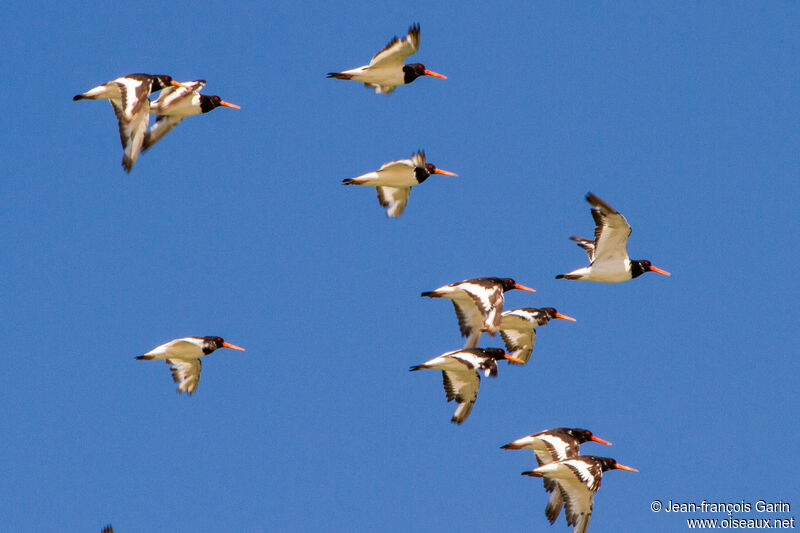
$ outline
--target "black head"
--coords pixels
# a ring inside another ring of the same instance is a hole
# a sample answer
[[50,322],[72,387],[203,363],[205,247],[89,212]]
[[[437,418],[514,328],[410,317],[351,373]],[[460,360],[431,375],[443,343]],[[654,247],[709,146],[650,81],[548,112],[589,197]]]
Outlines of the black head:
[[206,113],[222,105],[222,101],[220,97],[216,96],[200,95],[200,104],[202,113]]
[[632,278],[636,278],[646,272],[655,272],[667,276],[672,275],[668,272],[663,270],[652,265],[650,261],[646,260],[631,260],[631,274]]
[[221,337],[211,336],[204,336],[204,344],[203,351],[207,354],[212,352],[219,348],[223,347],[224,341]]
[[549,320],[556,318],[557,312],[558,311],[554,308],[550,307],[551,308],[540,308],[540,310],[545,317]]
[[617,469],[627,470],[630,471],[637,472],[639,471],[635,469],[618,463],[615,459],[606,457],[586,456],[592,458],[603,471],[607,471]]
[[487,348],[483,350],[484,356],[497,360],[501,360],[506,358],[506,354],[503,349],[495,348]]
[[585,429],[579,428],[564,428],[564,432],[568,434],[574,438],[580,443],[584,443],[593,440],[593,435],[591,431]]
[[515,280],[510,278],[503,278],[499,279],[500,284],[504,292],[515,288],[516,284]]
[[151,92],[155,92],[165,88],[172,85],[173,79],[170,75],[154,75],[152,83]]
[[412,82],[420,76],[424,76],[426,70],[424,65],[420,64],[408,64],[404,65],[402,69],[404,73],[404,83],[408,84]]

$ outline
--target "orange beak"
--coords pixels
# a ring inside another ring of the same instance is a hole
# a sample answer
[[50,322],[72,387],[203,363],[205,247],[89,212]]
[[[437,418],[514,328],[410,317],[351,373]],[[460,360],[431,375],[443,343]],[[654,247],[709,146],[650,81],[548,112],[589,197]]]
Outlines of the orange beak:
[[556,315],[556,318],[562,319],[575,322],[577,320],[569,316],[561,314],[557,312],[556,311],[555,317]]
[[443,79],[447,79],[447,77],[441,74],[435,73],[437,72],[430,71],[426,69],[424,72],[425,75],[431,76]]
[[228,342],[223,342],[222,345],[223,347],[240,351],[245,351],[245,349],[241,347],[227,343]]
[[608,441],[601,439],[595,436],[592,436],[591,440],[605,445],[612,445],[612,443]]
[[458,174],[437,168],[433,173],[456,177],[458,176]]
[[191,88],[178,82],[173,80],[171,83],[172,86],[180,87],[188,90],[192,90]]
[[666,276],[670,276],[672,275],[668,272],[651,265],[649,270]]
[[220,101],[220,105],[223,106],[232,108],[237,109],[241,109],[241,107],[237,105],[223,101]]
[[535,289],[534,289],[518,284],[515,283],[514,288],[525,291],[532,292],[536,292]]
[[510,355],[506,354],[505,353],[505,357],[507,360],[515,363],[524,365],[525,363],[525,361],[523,361]]
[[620,469],[634,472],[638,472],[638,470],[634,468],[630,467],[617,463],[616,466],[617,469]]

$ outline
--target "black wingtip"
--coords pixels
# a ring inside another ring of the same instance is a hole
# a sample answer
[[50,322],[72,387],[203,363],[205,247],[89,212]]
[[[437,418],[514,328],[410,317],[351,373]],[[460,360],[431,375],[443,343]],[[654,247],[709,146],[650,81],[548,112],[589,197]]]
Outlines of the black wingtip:
[[139,355],[141,356],[136,356],[135,359],[140,360],[152,360],[153,358],[153,356],[145,355]]
[[421,292],[421,297],[435,297],[435,293],[436,292],[432,291]]
[[565,279],[565,275],[563,274],[559,275],[558,275],[554,278],[557,279]]
[[424,367],[423,365],[414,365],[416,366],[411,366],[409,370],[410,372],[417,371],[425,368]]
[[75,101],[77,101],[85,98],[83,96],[82,94],[77,94],[79,95],[75,95],[72,100]]
[[543,477],[541,474],[537,473],[534,471],[526,471],[521,473],[521,475],[523,475],[533,477]]
[[346,178],[348,179],[343,179],[342,182],[343,185],[347,185],[356,184],[355,180],[351,178]]

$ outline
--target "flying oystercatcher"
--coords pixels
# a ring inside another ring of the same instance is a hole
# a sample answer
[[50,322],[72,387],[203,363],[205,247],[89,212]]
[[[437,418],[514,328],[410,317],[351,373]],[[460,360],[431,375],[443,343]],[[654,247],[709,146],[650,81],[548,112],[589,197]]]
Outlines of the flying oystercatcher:
[[150,101],[148,95],[170,86],[184,87],[167,75],[152,75],[137,73],[118,78],[73,97],[73,101],[85,99],[108,99],[113,107],[119,126],[120,138],[124,151],[122,165],[129,174],[137,159],[142,146],[149,119]]
[[456,177],[455,173],[436,168],[434,164],[426,163],[425,152],[420,150],[409,159],[387,162],[376,171],[343,180],[343,185],[353,185],[376,186],[379,204],[387,209],[386,213],[388,217],[399,217],[403,212],[407,204],[412,186],[420,184],[434,174],[439,174]]
[[172,375],[174,382],[178,383],[177,392],[187,392],[190,396],[196,391],[199,381],[201,370],[201,363],[200,358],[213,352],[219,348],[228,348],[244,352],[244,348],[227,343],[222,338],[211,336],[201,337],[192,336],[172,340],[155,348],[143,355],[135,357],[139,360],[166,360],[166,363],[171,365]]
[[193,81],[182,82],[182,87],[169,87],[162,90],[160,96],[150,104],[150,114],[158,115],[154,125],[150,127],[145,136],[142,148],[143,152],[147,150],[160,140],[184,119],[191,116],[209,112],[221,106],[240,110],[240,106],[224,101],[218,96],[211,96],[200,94],[199,90],[205,86],[206,80],[195,80]]
[[565,504],[567,524],[574,526],[573,533],[586,533],[593,508],[593,495],[600,488],[603,471],[618,469],[639,472],[635,469],[618,463],[612,458],[591,456],[585,455],[543,465],[531,471],[523,472],[522,475],[546,478],[556,481],[561,492],[561,496]]
[[[566,428],[562,427],[544,431],[523,437],[501,447],[503,449],[528,449],[534,451],[539,466],[554,462],[561,461],[579,456],[579,444],[592,441],[607,445],[612,443],[594,436],[590,430],[575,428]],[[553,479],[543,478],[544,486],[550,497],[544,512],[552,525],[560,514],[563,503],[561,492]]]
[[594,241],[573,236],[569,238],[577,242],[580,247],[586,250],[591,264],[589,266],[556,276],[556,279],[580,280],[613,283],[627,281],[650,271],[669,276],[670,273],[654,266],[647,260],[630,260],[627,251],[627,241],[632,229],[624,217],[605,202],[593,194],[588,192],[586,199],[592,206],[591,212],[596,224]]
[[506,354],[502,349],[492,348],[472,348],[447,352],[425,363],[411,367],[409,371],[416,371],[424,369],[442,370],[444,388],[448,402],[454,400],[459,404],[451,420],[452,422],[460,424],[468,417],[477,398],[480,381],[479,371],[483,370],[486,376],[496,377],[498,373],[497,360],[502,359],[514,361],[514,358]]
[[516,283],[513,279],[505,278],[486,277],[467,280],[447,285],[432,291],[420,293],[424,297],[452,299],[462,335],[467,338],[464,348],[472,348],[476,346],[483,330],[494,336],[500,327],[501,316],[504,300],[504,292],[513,289],[518,289],[530,292],[535,292],[535,290]]
[[379,52],[373,57],[368,65],[340,72],[327,73],[329,78],[333,78],[363,82],[367,88],[373,88],[376,93],[387,95],[391,93],[400,85],[409,84],[419,77],[425,75],[445,79],[446,76],[427,70],[423,64],[404,64],[405,59],[418,51],[420,38],[420,29],[419,24],[411,26],[405,39],[395,37]]
[[499,331],[507,349],[514,357],[527,363],[533,350],[536,336],[536,327],[545,325],[552,319],[562,319],[575,322],[574,318],[557,312],[554,308],[522,308],[503,312],[501,316]]

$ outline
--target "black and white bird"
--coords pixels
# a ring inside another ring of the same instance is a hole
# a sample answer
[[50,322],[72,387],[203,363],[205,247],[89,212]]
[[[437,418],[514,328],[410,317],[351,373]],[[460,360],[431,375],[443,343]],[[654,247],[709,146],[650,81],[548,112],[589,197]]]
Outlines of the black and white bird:
[[593,194],[588,192],[586,199],[592,206],[591,212],[596,225],[594,241],[573,236],[569,238],[575,242],[587,252],[590,262],[589,266],[556,276],[556,279],[564,279],[616,283],[630,280],[650,271],[669,276],[670,273],[654,266],[647,260],[630,260],[627,251],[627,241],[632,229],[624,217],[605,202]]
[[515,360],[501,349],[493,348],[472,348],[447,352],[425,363],[411,367],[410,372],[425,369],[442,370],[444,388],[448,402],[454,400],[459,404],[451,420],[452,422],[460,424],[468,417],[477,398],[480,382],[480,371],[483,370],[486,376],[496,377],[498,373],[497,360],[502,359]]
[[600,488],[603,472],[608,470],[619,469],[635,472],[639,470],[618,463],[611,458],[584,455],[543,465],[531,471],[523,472],[522,475],[544,478],[556,481],[565,505],[567,524],[573,526],[573,533],[586,533],[593,509],[593,495]]
[[561,319],[575,322],[574,318],[557,312],[555,308],[522,308],[502,312],[499,329],[507,350],[516,358],[522,360],[525,364],[529,360],[534,346],[536,335],[536,328],[545,325],[553,319]]
[[125,76],[116,79],[73,97],[73,101],[85,99],[95,100],[100,99],[109,99],[118,121],[121,142],[124,150],[122,165],[126,171],[130,172],[138,157],[142,146],[149,121],[150,104],[149,95],[170,86],[184,87],[167,75],[151,75],[138,73]]
[[205,86],[206,80],[194,80],[192,81],[181,82],[182,87],[169,87],[162,90],[158,98],[150,104],[150,114],[158,115],[154,125],[150,127],[145,136],[142,148],[143,152],[147,150],[160,140],[184,119],[191,116],[209,112],[221,106],[240,110],[240,106],[224,101],[218,96],[201,95],[198,91]]
[[406,37],[402,39],[395,37],[379,52],[373,57],[368,65],[340,72],[327,73],[329,78],[333,78],[363,82],[367,88],[373,88],[376,93],[387,95],[391,93],[400,85],[409,84],[419,77],[424,75],[447,79],[444,75],[428,70],[421,64],[404,64],[405,59],[418,51],[420,39],[420,29],[419,24],[411,26]]
[[420,150],[409,159],[400,160],[387,162],[376,171],[343,180],[343,185],[352,185],[375,186],[380,205],[386,208],[386,216],[391,217],[399,217],[407,205],[412,186],[420,184],[434,174],[439,174],[456,177],[455,173],[440,169],[434,165],[426,162],[425,152]]
[[[579,450],[580,444],[590,441],[597,442],[606,445],[612,444],[593,435],[591,431],[585,429],[561,427],[544,431],[523,437],[501,447],[503,449],[528,449],[533,451],[540,467],[551,462],[561,461],[579,456]],[[560,514],[563,503],[561,492],[553,479],[543,478],[545,490],[551,494],[544,512],[552,525]]]
[[139,360],[164,360],[170,365],[174,382],[178,383],[177,392],[187,392],[190,396],[195,392],[198,386],[201,370],[201,363],[200,358],[211,353],[220,348],[227,348],[240,351],[245,351],[241,347],[227,343],[221,337],[207,336],[203,337],[191,336],[172,340],[155,348],[143,355],[135,357]]
[[486,277],[467,280],[447,285],[431,291],[420,293],[424,297],[451,299],[459,322],[461,335],[467,338],[464,348],[474,348],[477,344],[483,331],[487,331],[490,335],[494,336],[500,327],[501,317],[504,300],[504,292],[513,289],[517,289],[532,292],[536,290],[516,283],[513,279],[507,278]]

